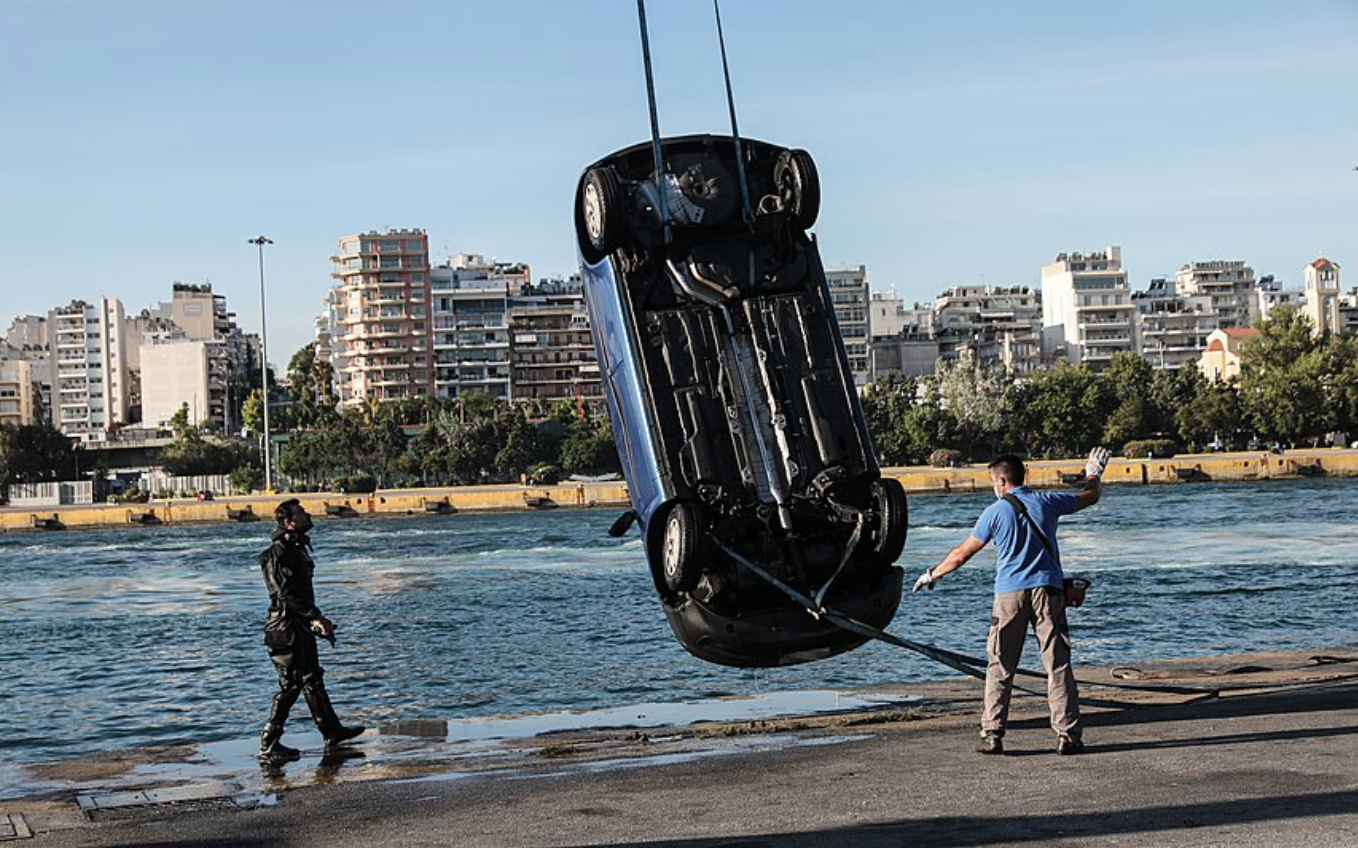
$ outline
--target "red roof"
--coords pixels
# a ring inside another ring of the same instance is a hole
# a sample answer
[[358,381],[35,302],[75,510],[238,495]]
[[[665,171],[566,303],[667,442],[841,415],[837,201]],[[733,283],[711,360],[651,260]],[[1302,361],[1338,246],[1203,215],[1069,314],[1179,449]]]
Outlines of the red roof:
[[1320,257],[1310,263],[1311,267],[1318,268],[1334,265],[1331,261],[1323,257]]
[[1248,328],[1227,328],[1223,330],[1228,336],[1238,338],[1252,336],[1258,333],[1258,329]]

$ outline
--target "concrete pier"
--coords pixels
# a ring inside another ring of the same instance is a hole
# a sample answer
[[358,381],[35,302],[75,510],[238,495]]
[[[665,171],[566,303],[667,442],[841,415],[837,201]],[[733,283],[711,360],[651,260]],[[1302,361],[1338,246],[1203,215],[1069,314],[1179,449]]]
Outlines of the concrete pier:
[[[368,496],[333,493],[280,494],[222,497],[211,501],[171,500],[141,504],[99,505],[42,509],[0,508],[0,531],[24,531],[270,520],[272,507],[284,497],[296,497],[317,517],[342,518],[453,513],[463,511],[522,510],[550,508],[627,507],[626,485],[619,483],[566,483],[550,486],[497,485],[447,488],[380,490]],[[1311,476],[1358,477],[1358,450],[1320,449],[1294,451],[1281,455],[1260,452],[1188,455],[1164,459],[1114,460],[1107,469],[1104,482],[1114,485],[1179,484],[1206,481],[1247,481]],[[935,493],[989,491],[989,475],[983,464],[952,468],[910,467],[885,468],[883,474],[900,480],[909,493]],[[1030,462],[1030,483],[1036,487],[1060,487],[1082,474],[1084,459]]]

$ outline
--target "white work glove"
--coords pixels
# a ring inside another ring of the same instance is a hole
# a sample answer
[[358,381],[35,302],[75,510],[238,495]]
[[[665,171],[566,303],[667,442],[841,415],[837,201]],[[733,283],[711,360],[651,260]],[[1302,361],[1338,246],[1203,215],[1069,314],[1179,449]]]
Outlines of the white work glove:
[[1085,469],[1086,477],[1101,477],[1110,459],[1110,452],[1105,447],[1099,446],[1091,450]]
[[920,576],[915,583],[911,593],[917,593],[922,589],[928,589],[932,590],[938,578],[932,575],[931,569],[926,569]]

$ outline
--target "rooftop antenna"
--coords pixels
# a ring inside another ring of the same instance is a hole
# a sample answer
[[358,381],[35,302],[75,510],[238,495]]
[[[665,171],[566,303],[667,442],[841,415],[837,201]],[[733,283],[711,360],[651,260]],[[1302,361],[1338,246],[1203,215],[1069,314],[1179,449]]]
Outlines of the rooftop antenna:
[[655,167],[657,193],[659,197],[659,209],[664,229],[664,238],[666,245],[672,244],[672,230],[668,206],[668,192],[661,143],[647,25],[644,0],[637,0],[638,16],[646,79],[653,152]]
[[737,122],[737,117],[732,88],[719,4],[719,0],[712,0],[717,27],[732,134],[734,141],[738,176],[741,192],[744,220],[747,225],[753,223],[754,217],[751,205],[741,138]]

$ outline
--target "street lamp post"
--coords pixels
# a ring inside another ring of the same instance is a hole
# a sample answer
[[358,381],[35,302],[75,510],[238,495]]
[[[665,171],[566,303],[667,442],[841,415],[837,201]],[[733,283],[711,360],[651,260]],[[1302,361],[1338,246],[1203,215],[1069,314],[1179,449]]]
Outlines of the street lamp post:
[[269,388],[267,358],[267,326],[264,267],[264,245],[274,243],[271,239],[261,235],[247,241],[258,246],[260,287],[261,331],[261,366],[263,425],[263,445],[265,480],[265,491],[272,491],[272,471],[269,414]]

